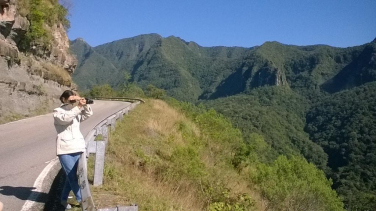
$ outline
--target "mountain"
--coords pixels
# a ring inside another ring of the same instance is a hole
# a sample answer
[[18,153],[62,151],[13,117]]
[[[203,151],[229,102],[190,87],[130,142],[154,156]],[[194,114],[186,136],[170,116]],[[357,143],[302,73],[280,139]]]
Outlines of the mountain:
[[78,61],[77,71],[75,71],[72,75],[75,81],[79,81],[79,87],[84,90],[89,89],[95,85],[100,84],[109,84],[112,86],[116,86],[120,84],[124,76],[124,73],[120,72],[118,68],[117,68],[105,57],[93,50],[83,39],[78,39],[70,43],[71,45],[70,50],[74,52]]
[[[73,78],[81,89],[89,89],[93,86],[107,83],[115,88],[126,82],[132,82],[144,89],[150,84],[165,90],[167,94],[179,100],[194,103],[202,103],[205,107],[212,108],[231,120],[232,124],[242,131],[246,142],[252,147],[254,134],[261,134],[271,149],[263,160],[270,163],[281,154],[290,156],[301,155],[321,169],[333,180],[333,186],[344,199],[347,210],[372,210],[376,205],[376,178],[374,154],[376,123],[375,103],[376,63],[376,42],[367,43],[363,45],[345,48],[339,48],[323,45],[302,46],[286,45],[276,42],[267,42],[262,45],[250,48],[234,47],[203,47],[194,42],[187,42],[177,37],[172,36],[164,38],[156,34],[149,34],[120,40],[94,47],[83,45],[81,41],[73,41],[71,49],[79,58],[79,65]],[[129,81],[125,80],[124,74],[131,75]],[[85,78],[76,77],[86,72]]]
[[[149,35],[143,35],[133,38],[125,39],[92,48],[95,52],[102,55],[112,62],[117,68],[123,72],[128,72],[132,77],[132,81],[137,82],[141,87],[145,88],[152,80],[154,85],[166,90],[170,95],[183,100],[192,102],[197,101],[203,93],[212,93],[225,76],[229,75],[232,70],[234,61],[248,49],[238,48],[232,48],[229,50],[224,47],[218,47],[211,49],[206,49],[199,46],[195,43],[187,43],[178,38],[174,37],[163,38],[155,34]],[[91,88],[83,86],[84,82],[81,79],[74,77],[74,79],[81,89]],[[75,42],[72,42],[72,51],[79,57],[83,54],[79,50],[75,50]],[[75,73],[80,74],[82,67],[78,67]],[[217,75],[224,75],[219,78]],[[99,80],[96,76],[94,80]],[[98,66],[95,62],[94,66]]]
[[[126,80],[120,75],[126,72],[131,75],[131,80],[145,88],[149,83],[166,90],[169,95],[185,101],[195,102],[200,99],[214,99],[241,93],[251,90],[258,87],[275,85],[282,86],[289,86],[294,90],[305,95],[314,95],[321,91],[333,93],[347,88],[351,88],[373,80],[375,76],[373,63],[369,63],[375,58],[375,43],[370,43],[360,46],[345,48],[336,48],[322,45],[310,46],[300,46],[284,45],[277,42],[267,42],[260,46],[251,48],[231,47],[202,47],[193,42],[187,42],[179,38],[171,36],[164,38],[156,34],[148,34],[116,41],[95,47],[83,46],[82,41],[73,41],[71,48],[73,53],[77,55],[80,64],[75,73],[74,80],[82,90],[86,90],[97,84],[107,83],[115,87]],[[87,71],[95,73],[90,76],[80,77]],[[89,53],[81,49],[90,49]],[[100,74],[107,71],[111,74]]]

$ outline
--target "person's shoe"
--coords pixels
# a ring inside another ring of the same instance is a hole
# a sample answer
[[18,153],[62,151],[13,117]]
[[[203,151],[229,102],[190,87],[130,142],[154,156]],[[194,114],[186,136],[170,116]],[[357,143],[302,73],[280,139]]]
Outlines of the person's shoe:
[[68,201],[61,201],[61,205],[66,209],[64,210],[68,210],[72,208],[72,206],[71,205],[66,202]]
[[71,202],[68,203],[73,207],[80,207],[81,205],[81,203],[75,200]]
[[73,198],[68,198],[67,203],[71,205],[71,207],[80,207],[81,204],[79,200],[78,202],[75,198],[71,197]]

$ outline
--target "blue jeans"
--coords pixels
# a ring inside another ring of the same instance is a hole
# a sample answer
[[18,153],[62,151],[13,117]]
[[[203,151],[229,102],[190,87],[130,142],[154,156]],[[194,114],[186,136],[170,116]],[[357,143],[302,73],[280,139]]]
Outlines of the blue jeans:
[[77,153],[58,155],[61,165],[66,174],[66,178],[63,190],[61,196],[61,201],[67,201],[69,194],[70,191],[72,190],[75,195],[78,202],[81,202],[82,196],[81,198],[81,193],[78,181],[77,173],[78,161],[82,153],[83,152],[77,152]]

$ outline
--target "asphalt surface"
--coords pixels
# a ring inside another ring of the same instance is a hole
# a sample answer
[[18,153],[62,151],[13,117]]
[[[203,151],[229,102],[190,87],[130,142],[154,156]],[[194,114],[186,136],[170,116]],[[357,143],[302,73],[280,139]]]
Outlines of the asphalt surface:
[[[33,187],[34,183],[38,176],[52,159],[56,158],[56,132],[53,123],[52,113],[44,115],[0,125],[0,201],[4,203],[4,211],[20,211],[23,205],[35,188]],[[101,121],[120,110],[128,106],[130,103],[114,101],[96,101],[92,106],[94,114],[91,118],[81,123],[81,131],[84,136]],[[40,193],[40,195],[45,195],[48,193]]]

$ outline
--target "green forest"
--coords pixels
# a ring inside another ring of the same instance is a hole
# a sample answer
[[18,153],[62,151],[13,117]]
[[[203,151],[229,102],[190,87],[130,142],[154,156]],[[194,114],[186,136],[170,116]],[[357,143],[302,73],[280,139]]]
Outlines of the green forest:
[[[264,164],[261,177],[253,177],[261,184],[266,178],[277,181],[271,172],[283,170],[285,160],[302,156],[308,161],[323,171],[343,201],[347,210],[373,210],[376,205],[376,157],[375,153],[376,135],[376,41],[349,48],[337,48],[323,45],[307,46],[284,45],[276,42],[268,42],[252,48],[230,47],[202,47],[193,42],[188,42],[176,37],[163,38],[155,33],[120,40],[95,47],[91,47],[81,39],[72,41],[70,50],[77,55],[79,63],[73,78],[82,91],[86,91],[95,96],[112,96],[116,95],[161,98],[171,97],[180,101],[192,103],[206,109],[212,108],[230,121],[232,125],[240,130],[245,147],[238,150],[234,165],[241,168],[247,163],[255,160]],[[263,193],[265,198],[276,196],[267,191]],[[255,137],[263,137],[261,142]]]

